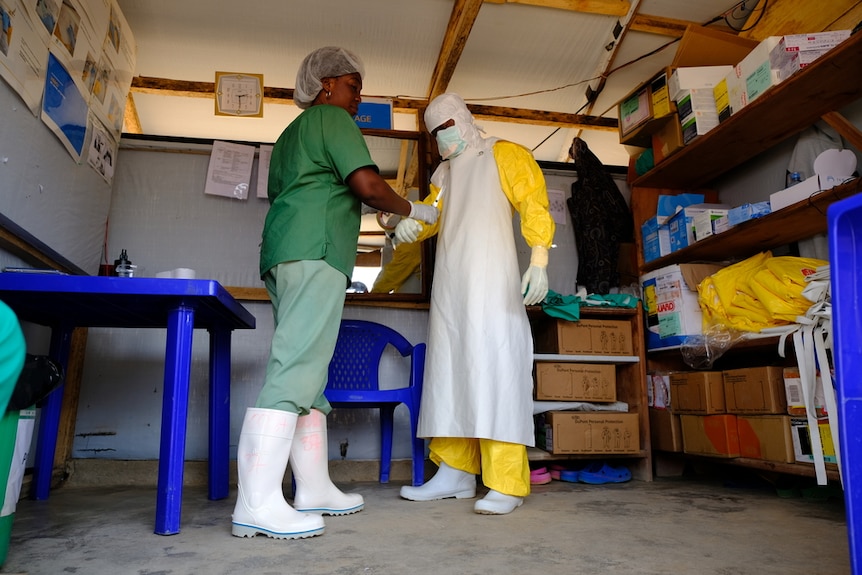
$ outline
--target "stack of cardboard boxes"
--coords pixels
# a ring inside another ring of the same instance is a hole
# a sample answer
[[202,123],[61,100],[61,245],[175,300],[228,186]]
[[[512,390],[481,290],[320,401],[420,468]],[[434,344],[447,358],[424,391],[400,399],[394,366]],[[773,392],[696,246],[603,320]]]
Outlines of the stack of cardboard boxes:
[[[746,458],[785,463],[810,463],[814,461],[804,407],[798,404],[799,382],[796,368],[763,366],[721,371],[652,372],[648,378],[651,443],[654,450],[723,458]],[[826,462],[836,462],[827,422],[824,418],[820,432]]]
[[[627,320],[597,319],[582,319],[576,322],[547,317],[534,323],[533,328],[536,354],[549,354],[554,359],[536,359],[534,373],[534,396],[537,401],[568,402],[582,402],[590,404],[609,404],[617,401],[617,367],[613,358],[630,358],[633,353],[633,346],[631,322]],[[560,410],[544,412],[536,417],[537,446],[553,454],[640,454],[639,416],[636,412],[602,411],[573,411]]]
[[620,101],[618,107],[620,142],[627,145],[652,149],[653,163],[657,164],[698,137],[707,133],[757,99],[770,88],[785,80],[850,37],[851,30],[843,30],[769,37],[759,42],[690,25],[684,34],[671,67],[663,69]]

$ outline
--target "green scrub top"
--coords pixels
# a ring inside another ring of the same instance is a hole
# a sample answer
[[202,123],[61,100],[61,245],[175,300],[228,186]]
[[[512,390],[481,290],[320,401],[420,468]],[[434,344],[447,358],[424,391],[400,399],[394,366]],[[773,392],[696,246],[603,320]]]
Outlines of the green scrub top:
[[260,277],[281,262],[322,259],[350,279],[354,267],[360,226],[361,202],[350,190],[344,180],[358,168],[369,167],[378,170],[372,159],[360,130],[347,111],[333,105],[317,105],[306,110],[285,129],[274,146],[271,158],[268,185],[269,208],[263,230],[260,259]]

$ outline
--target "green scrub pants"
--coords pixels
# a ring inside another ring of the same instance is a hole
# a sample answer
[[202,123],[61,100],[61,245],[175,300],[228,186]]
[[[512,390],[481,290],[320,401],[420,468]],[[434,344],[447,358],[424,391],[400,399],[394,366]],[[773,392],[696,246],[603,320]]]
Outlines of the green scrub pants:
[[26,350],[25,340],[16,314],[4,303],[0,300],[0,417],[4,414],[25,362]]
[[303,260],[281,263],[267,273],[264,280],[273,308],[275,326],[264,384],[256,403],[257,408],[277,409],[306,416],[312,408],[327,414],[333,409],[323,394],[328,376],[328,367],[334,352],[345,300],[345,275],[322,260]]

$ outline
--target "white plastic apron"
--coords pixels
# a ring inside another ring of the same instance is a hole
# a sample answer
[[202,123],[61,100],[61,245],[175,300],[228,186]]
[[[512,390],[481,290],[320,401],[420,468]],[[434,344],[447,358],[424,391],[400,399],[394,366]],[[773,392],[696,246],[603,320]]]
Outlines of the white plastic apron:
[[514,239],[512,207],[501,188],[497,165],[490,147],[485,152],[470,148],[450,161],[450,174],[441,216],[431,298],[426,364],[418,433],[422,437],[460,437],[489,439],[534,446],[534,432],[532,413],[532,339],[520,289],[520,275]]

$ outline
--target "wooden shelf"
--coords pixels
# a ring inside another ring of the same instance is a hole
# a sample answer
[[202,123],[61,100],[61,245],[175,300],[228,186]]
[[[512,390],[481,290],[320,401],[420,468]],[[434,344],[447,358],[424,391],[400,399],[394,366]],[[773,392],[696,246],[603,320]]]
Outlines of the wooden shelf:
[[707,238],[675,252],[644,264],[642,268],[642,273],[661,268],[668,265],[696,261],[722,261],[731,256],[737,259],[743,259],[760,252],[778,247],[826,232],[827,226],[826,214],[829,206],[835,202],[856,194],[862,191],[862,178],[857,178],[852,181],[822,192],[808,199],[758,219],[749,220],[722,233]]
[[816,61],[780,84],[771,88],[762,96],[732,116],[713,131],[698,138],[633,182],[634,187],[681,189],[697,189],[771,147],[811,126],[827,112],[839,110],[862,97],[862,34],[856,34]]
[[[811,126],[823,117],[831,126],[847,122],[836,112],[862,98],[862,34],[856,34],[815,62],[768,91],[707,134],[701,136],[632,182],[631,206],[636,219],[642,221],[654,213],[656,196],[662,194],[703,189],[710,201],[716,201],[715,192],[705,188],[718,178]],[[855,179],[763,217],[749,221],[661,258],[645,263],[642,259],[643,248],[640,235],[635,238],[640,274],[676,264],[701,261],[735,261],[827,232],[827,209],[835,202],[862,192],[862,178]],[[729,369],[777,362],[788,365],[795,360],[786,353],[783,358],[778,354],[776,338],[740,342],[715,361],[714,369]],[[699,457],[718,463],[754,468],[761,471],[815,477],[813,463],[779,463],[747,458],[724,459]],[[651,370],[686,369],[679,351],[669,349],[648,353],[645,366]],[[857,148],[860,139],[858,130],[848,123],[845,131],[855,135],[851,140]],[[826,465],[829,480],[838,480],[838,466]],[[685,458],[698,458],[694,455],[678,454]]]

